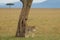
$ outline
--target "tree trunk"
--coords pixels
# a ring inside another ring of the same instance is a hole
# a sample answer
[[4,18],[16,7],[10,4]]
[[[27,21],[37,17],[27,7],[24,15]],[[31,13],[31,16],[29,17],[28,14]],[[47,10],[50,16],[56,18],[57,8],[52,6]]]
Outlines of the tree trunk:
[[21,1],[23,5],[23,6],[19,19],[17,31],[16,33],[16,37],[25,37],[25,32],[26,26],[26,22],[28,18],[29,11],[32,3],[32,0],[21,0]]

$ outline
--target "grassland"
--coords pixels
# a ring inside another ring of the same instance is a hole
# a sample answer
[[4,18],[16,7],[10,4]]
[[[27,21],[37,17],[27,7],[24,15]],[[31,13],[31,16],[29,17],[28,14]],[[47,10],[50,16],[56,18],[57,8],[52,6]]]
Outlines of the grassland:
[[1,7],[0,12],[0,40],[60,40],[60,9],[42,9],[44,8],[36,9],[31,9],[29,15],[28,22],[27,20],[28,25],[32,25],[36,26],[37,29],[36,34],[34,38],[16,38],[15,35],[17,27],[17,25],[19,17],[21,10],[22,9],[13,9],[15,8],[9,9],[10,8],[6,9],[7,8],[3,9]]

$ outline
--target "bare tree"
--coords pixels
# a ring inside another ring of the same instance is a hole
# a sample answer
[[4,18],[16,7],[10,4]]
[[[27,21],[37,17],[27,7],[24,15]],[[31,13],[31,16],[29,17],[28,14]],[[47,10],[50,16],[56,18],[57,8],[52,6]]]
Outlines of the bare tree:
[[19,0],[22,2],[23,6],[21,13],[19,17],[18,26],[16,34],[16,37],[25,37],[26,24],[27,19],[28,21],[28,16],[30,9],[30,8],[32,4],[32,1],[34,0]]
[[12,3],[8,3],[5,5],[9,6],[10,9],[11,7],[11,6],[15,5]]

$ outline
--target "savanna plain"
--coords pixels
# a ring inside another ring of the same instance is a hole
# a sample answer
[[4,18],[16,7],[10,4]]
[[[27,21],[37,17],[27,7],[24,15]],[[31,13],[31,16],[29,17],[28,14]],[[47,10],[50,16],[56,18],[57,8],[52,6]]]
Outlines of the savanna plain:
[[27,38],[23,38],[15,37],[16,32],[18,23],[19,16],[21,11],[21,9],[17,8],[0,8],[0,40],[60,40],[60,9],[56,8],[49,8],[51,9],[45,8],[33,8],[30,10],[27,22],[27,24],[31,26],[35,26],[37,31],[34,33],[36,34],[34,38],[31,37]]

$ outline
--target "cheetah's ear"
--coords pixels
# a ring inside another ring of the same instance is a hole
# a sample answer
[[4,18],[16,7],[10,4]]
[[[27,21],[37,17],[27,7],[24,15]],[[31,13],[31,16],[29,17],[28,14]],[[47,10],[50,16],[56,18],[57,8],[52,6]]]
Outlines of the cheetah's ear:
[[34,28],[35,28],[35,26],[31,26]]

